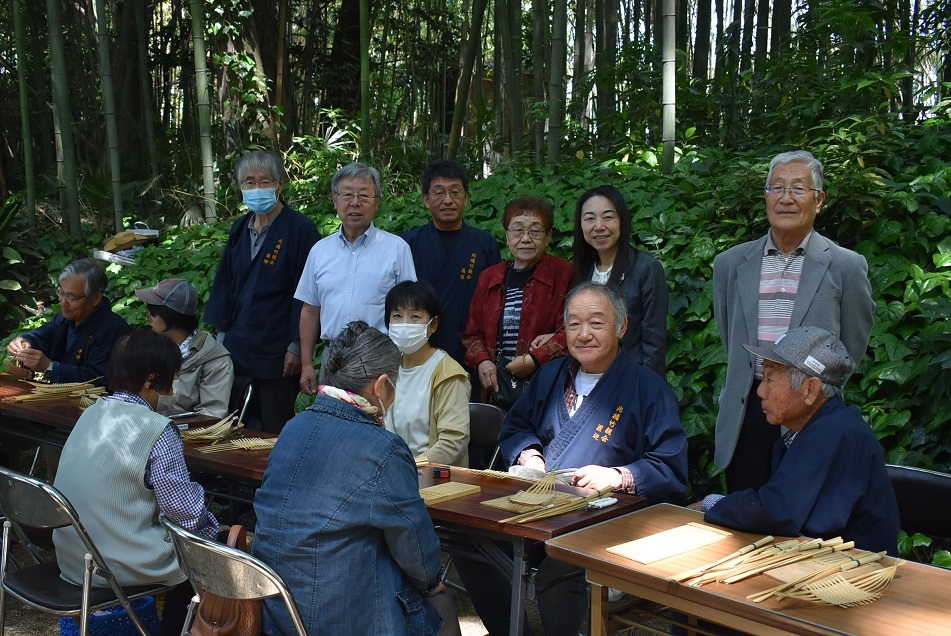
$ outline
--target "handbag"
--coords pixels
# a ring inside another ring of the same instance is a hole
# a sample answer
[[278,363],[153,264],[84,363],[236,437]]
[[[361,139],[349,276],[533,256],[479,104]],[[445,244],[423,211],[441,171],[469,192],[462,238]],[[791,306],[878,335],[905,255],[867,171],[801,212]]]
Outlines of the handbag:
[[[201,590],[199,594],[200,600],[190,632],[191,636],[258,636],[263,628],[263,601],[259,599],[255,600],[236,600],[226,598]],[[247,539],[245,529],[240,525],[231,525],[227,541],[228,546],[247,552]]]
[[500,356],[496,364],[497,368],[497,379],[499,391],[494,393],[494,399],[496,403],[505,410],[509,410],[523,393],[531,378],[521,378],[514,375],[506,367],[509,361]]

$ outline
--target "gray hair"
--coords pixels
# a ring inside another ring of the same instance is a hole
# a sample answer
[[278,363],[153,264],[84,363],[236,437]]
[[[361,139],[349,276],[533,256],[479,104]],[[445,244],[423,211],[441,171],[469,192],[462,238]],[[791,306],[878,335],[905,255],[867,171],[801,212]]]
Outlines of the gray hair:
[[369,326],[365,321],[353,321],[335,338],[331,341],[325,354],[326,358],[319,383],[359,394],[383,374],[388,374],[395,384],[401,359],[399,350],[390,338],[377,329]]
[[84,258],[72,262],[66,265],[59,275],[58,280],[61,284],[64,279],[80,276],[85,276],[85,285],[84,294],[88,298],[105,291],[108,281],[104,268],[95,260],[88,258]]
[[620,337],[623,324],[628,315],[627,312],[626,302],[621,292],[617,286],[600,284],[590,281],[585,281],[577,285],[568,292],[565,298],[564,309],[564,322],[567,323],[568,319],[568,306],[571,300],[577,295],[583,292],[590,291],[600,295],[608,300],[613,307],[616,318],[616,335]]
[[[787,366],[786,373],[790,381],[790,388],[794,391],[798,392],[801,388],[806,379],[814,376],[809,375],[795,367]],[[821,394],[827,398],[843,398],[843,389],[822,381],[821,388]]]
[[240,184],[252,169],[261,169],[266,170],[275,181],[282,182],[286,180],[286,175],[282,160],[277,154],[266,150],[255,150],[246,154],[239,158],[235,165],[235,174],[237,182]]
[[770,184],[774,168],[778,165],[783,165],[791,163],[804,163],[806,167],[810,172],[812,177],[814,187],[821,192],[823,188],[824,170],[823,165],[811,152],[801,150],[780,153],[771,160],[766,181],[766,185]]
[[378,197],[382,196],[381,183],[381,179],[379,171],[375,168],[359,162],[354,162],[343,167],[338,170],[332,179],[331,185],[331,189],[334,194],[339,194],[338,187],[341,180],[352,178],[370,180],[373,182],[375,195]]

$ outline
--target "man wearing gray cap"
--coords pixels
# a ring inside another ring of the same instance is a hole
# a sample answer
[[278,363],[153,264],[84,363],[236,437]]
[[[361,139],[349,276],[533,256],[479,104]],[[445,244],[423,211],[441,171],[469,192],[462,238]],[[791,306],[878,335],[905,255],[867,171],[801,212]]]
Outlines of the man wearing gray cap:
[[184,279],[175,278],[163,280],[152,289],[135,290],[136,296],[147,304],[147,318],[152,330],[170,338],[179,348],[184,359],[179,375],[174,381],[172,396],[159,395],[157,411],[167,415],[186,412],[194,412],[221,418],[227,413],[234,378],[233,365],[229,352],[221,343],[208,333],[199,329],[199,323],[196,315],[198,296],[193,286]]
[[898,507],[886,470],[882,448],[857,407],[844,403],[841,389],[856,365],[843,344],[830,332],[817,327],[803,327],[790,330],[770,348],[744,346],[747,351],[763,358],[763,380],[757,389],[768,424],[789,429],[773,447],[771,476],[764,487],[705,497],[701,506],[707,522],[749,532],[779,535],[829,538],[839,536],[864,550],[883,551],[897,557]]

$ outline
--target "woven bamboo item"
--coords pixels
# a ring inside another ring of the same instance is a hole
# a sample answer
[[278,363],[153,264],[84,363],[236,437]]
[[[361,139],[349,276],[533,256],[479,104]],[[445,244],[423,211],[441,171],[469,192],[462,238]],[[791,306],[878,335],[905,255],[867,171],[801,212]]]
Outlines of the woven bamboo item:
[[182,431],[181,436],[184,441],[199,442],[197,441],[216,442],[221,440],[236,432],[245,425],[235,418],[237,411],[235,411],[210,426]]

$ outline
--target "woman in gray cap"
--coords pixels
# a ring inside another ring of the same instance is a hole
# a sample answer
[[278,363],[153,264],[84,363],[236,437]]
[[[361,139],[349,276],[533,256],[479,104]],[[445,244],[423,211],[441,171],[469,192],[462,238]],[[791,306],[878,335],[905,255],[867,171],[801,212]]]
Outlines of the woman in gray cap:
[[174,383],[172,396],[161,396],[157,410],[164,414],[194,412],[217,417],[227,414],[234,376],[232,362],[228,350],[210,334],[200,329],[196,315],[198,296],[193,286],[182,278],[165,279],[151,289],[136,290],[135,295],[147,305],[147,317],[153,331],[168,337],[178,346],[182,354],[183,362],[179,376]]

